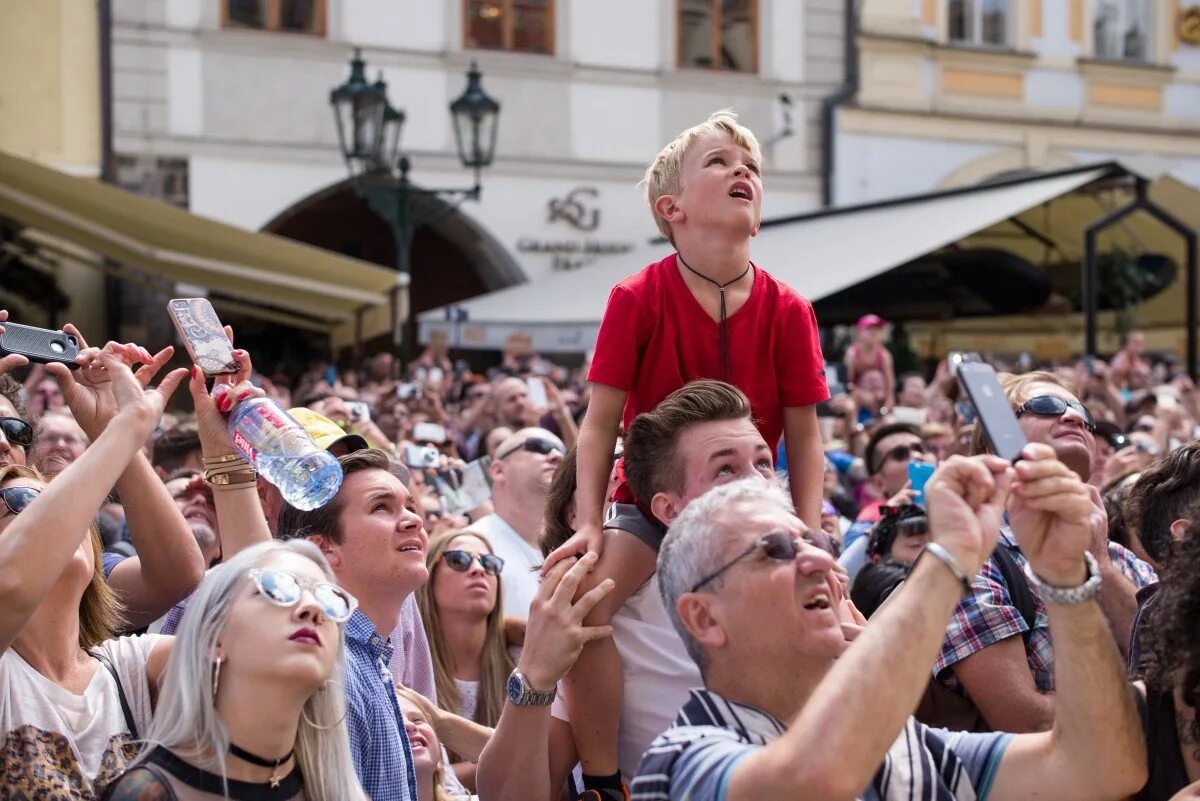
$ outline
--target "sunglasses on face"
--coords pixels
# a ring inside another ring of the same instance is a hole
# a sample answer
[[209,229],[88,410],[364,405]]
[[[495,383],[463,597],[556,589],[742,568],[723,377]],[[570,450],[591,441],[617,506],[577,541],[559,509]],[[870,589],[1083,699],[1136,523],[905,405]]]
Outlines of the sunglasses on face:
[[9,442],[27,448],[33,443],[33,429],[31,425],[22,419],[13,417],[0,417],[0,430]]
[[465,572],[469,571],[477,558],[482,569],[488,574],[494,576],[499,576],[504,566],[504,559],[493,554],[476,554],[472,552],[461,550],[448,550],[443,553],[442,557],[446,565],[457,572]]
[[40,494],[40,490],[34,488],[17,486],[0,489],[0,499],[11,514],[17,515],[30,505]]
[[707,584],[717,579],[732,567],[753,554],[760,551],[766,558],[781,562],[789,562],[794,560],[799,553],[803,540],[793,537],[789,534],[782,532],[774,532],[761,538],[737,556],[712,573],[706,576],[691,587],[690,592],[695,592]]
[[925,454],[929,453],[928,447],[919,442],[910,444],[897,446],[890,449],[885,453],[883,458],[880,462],[880,466],[890,460],[903,461],[908,461],[912,454]]
[[1091,412],[1079,402],[1067,400],[1056,396],[1042,395],[1029,398],[1017,411],[1018,416],[1026,412],[1039,416],[1054,417],[1060,417],[1066,413],[1068,409],[1076,411],[1083,418],[1085,425],[1090,432],[1095,432],[1096,424]]
[[282,607],[293,607],[300,601],[304,589],[309,589],[325,617],[337,623],[344,623],[352,616],[358,605],[357,599],[339,586],[327,581],[302,581],[291,573],[279,570],[257,568],[249,571],[246,576],[253,581],[257,591],[269,602]]
[[544,456],[556,452],[563,456],[566,456],[566,450],[562,445],[542,438],[528,438],[518,445],[513,447],[504,454],[496,458],[502,460],[507,458],[518,451],[526,451]]

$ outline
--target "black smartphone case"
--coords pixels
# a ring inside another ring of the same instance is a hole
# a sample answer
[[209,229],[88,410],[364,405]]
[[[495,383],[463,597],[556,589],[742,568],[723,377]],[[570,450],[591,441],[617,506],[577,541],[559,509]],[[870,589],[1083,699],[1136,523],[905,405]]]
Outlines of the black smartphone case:
[[19,354],[28,358],[30,362],[44,364],[58,362],[66,364],[73,370],[79,366],[74,362],[79,352],[78,342],[74,337],[61,331],[54,331],[6,322],[2,324],[5,330],[0,336],[0,352],[7,354]]

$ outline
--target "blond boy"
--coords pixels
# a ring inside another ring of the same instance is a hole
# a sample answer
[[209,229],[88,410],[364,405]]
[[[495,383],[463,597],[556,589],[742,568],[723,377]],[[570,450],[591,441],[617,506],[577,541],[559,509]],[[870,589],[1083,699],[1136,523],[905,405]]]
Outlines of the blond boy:
[[[760,227],[763,191],[760,148],[754,135],[725,110],[680,134],[658,154],[645,175],[645,195],[657,225],[677,251],[616,285],[609,296],[589,374],[594,389],[578,439],[578,486],[575,498],[577,535],[547,558],[545,570],[561,558],[587,551],[604,552],[581,593],[611,576],[618,586],[589,616],[589,625],[603,624],[654,573],[657,549],[665,530],[627,489],[618,489],[615,518],[605,525],[602,514],[618,430],[692,380],[712,377],[735,385],[749,397],[758,429],[772,449],[784,440],[791,468],[791,492],[797,511],[810,527],[819,529],[823,458],[814,405],[829,398],[814,311],[808,300],[749,261],[749,243]],[[608,638],[588,645],[567,680],[568,705],[586,784],[604,799],[624,796],[616,763],[616,738],[620,705],[621,663],[615,644]],[[607,528],[614,532],[606,542],[601,531]]]

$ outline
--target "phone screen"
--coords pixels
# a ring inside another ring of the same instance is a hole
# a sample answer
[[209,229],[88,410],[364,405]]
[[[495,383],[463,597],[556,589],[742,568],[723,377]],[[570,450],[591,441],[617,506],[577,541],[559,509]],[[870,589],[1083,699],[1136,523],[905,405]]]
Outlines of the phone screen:
[[911,460],[908,464],[908,477],[914,492],[913,503],[921,505],[925,505],[924,487],[936,469],[934,465],[926,462]]
[[549,403],[545,386],[540,378],[531,378],[526,380],[528,398],[531,406],[536,409],[544,409],[548,407]]
[[1014,412],[996,376],[995,370],[989,365],[981,362],[962,362],[957,369],[957,377],[969,396],[985,432],[993,453],[1011,462],[1016,462],[1027,441]]

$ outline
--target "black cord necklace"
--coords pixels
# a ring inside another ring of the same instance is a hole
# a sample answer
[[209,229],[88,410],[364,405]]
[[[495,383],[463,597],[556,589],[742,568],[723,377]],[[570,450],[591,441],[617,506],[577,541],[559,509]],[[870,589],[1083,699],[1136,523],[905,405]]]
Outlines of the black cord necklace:
[[257,766],[271,768],[273,772],[269,780],[272,789],[277,788],[284,777],[279,772],[279,766],[291,759],[294,753],[294,748],[278,759],[272,760],[262,758],[239,747],[231,742],[228,751],[233,755],[244,761]]
[[719,328],[719,353],[725,381],[731,383],[731,372],[725,290],[745,277],[751,269],[752,264],[748,262],[744,271],[737,277],[723,284],[716,281],[691,267],[685,260],[682,255],[677,253],[678,261],[690,272],[717,287],[720,293]]

